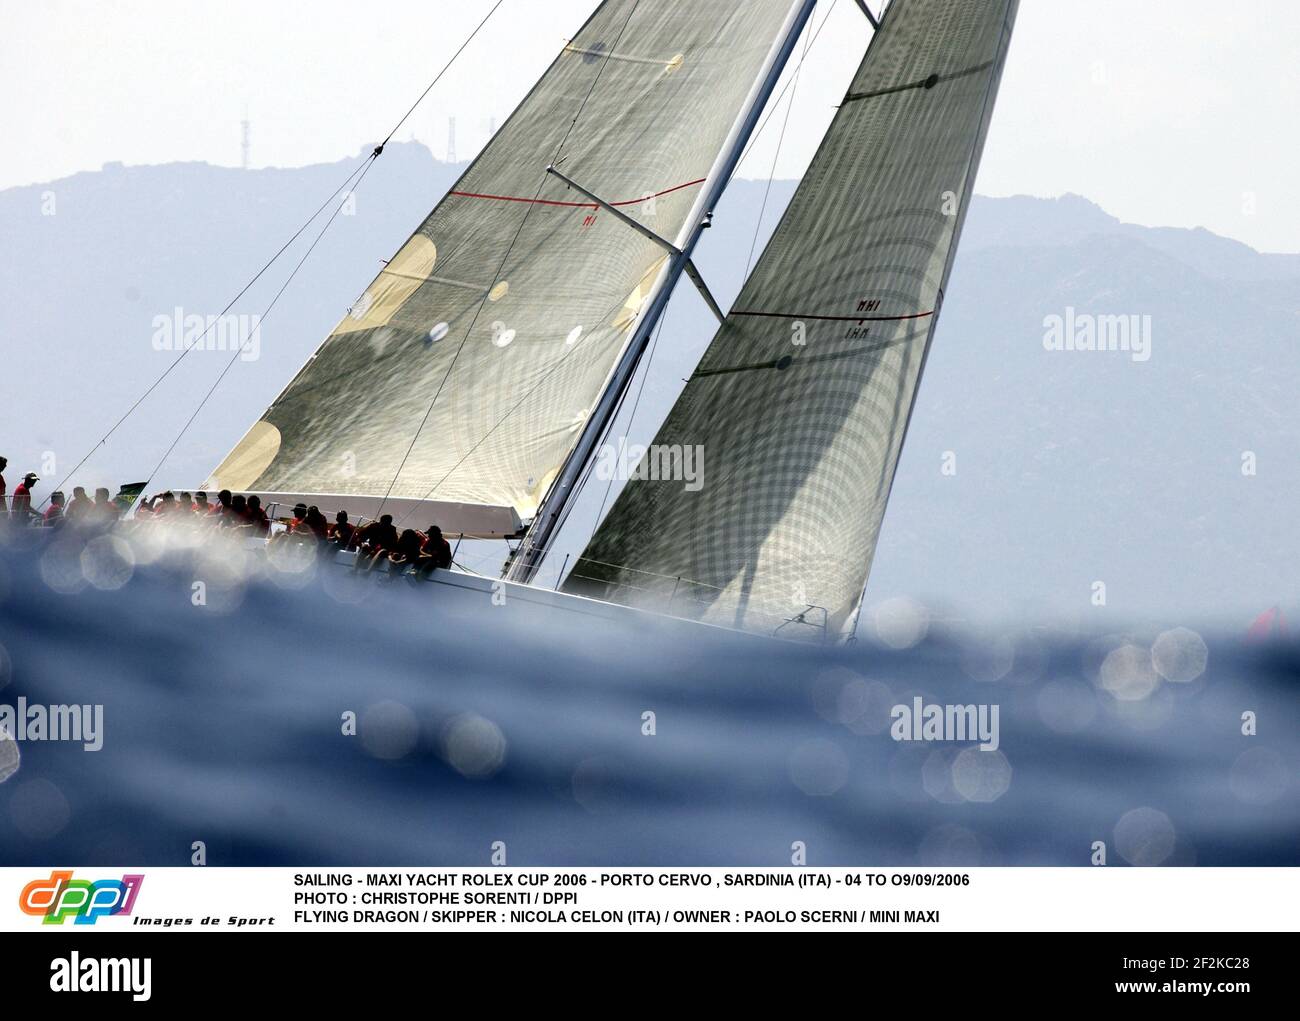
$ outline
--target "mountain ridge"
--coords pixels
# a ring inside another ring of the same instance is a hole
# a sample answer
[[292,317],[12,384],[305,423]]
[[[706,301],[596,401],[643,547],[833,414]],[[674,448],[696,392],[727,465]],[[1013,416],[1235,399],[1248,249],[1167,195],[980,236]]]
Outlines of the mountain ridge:
[[[991,614],[1087,610],[1090,584],[1111,578],[1112,605],[1130,613],[1167,605],[1193,612],[1262,608],[1294,598],[1295,542],[1259,524],[1284,520],[1300,499],[1294,455],[1300,424],[1292,395],[1300,381],[1288,358],[1300,336],[1300,254],[1264,253],[1205,230],[1127,225],[1081,196],[989,198],[977,195],[969,213],[895,486],[868,592],[874,599],[907,593]],[[366,155],[306,167],[243,170],[193,162],[84,171],[56,181],[0,191],[0,243],[10,265],[0,281],[0,335],[6,340],[6,397],[0,404],[0,452],[10,458],[9,481],[32,466],[51,485],[89,449],[174,357],[151,344],[158,316],[215,313]],[[242,435],[466,166],[440,163],[419,143],[390,143],[346,215],[340,215],[262,329],[259,360],[236,366],[159,474],[157,485],[195,486]],[[143,477],[180,430],[224,362],[219,352],[195,351],[93,457],[77,482],[108,485]],[[647,441],[712,334],[715,324],[691,288],[678,288],[647,375],[631,436]],[[724,308],[736,295],[768,182],[737,179],[720,204],[695,260]],[[1047,319],[1067,311],[1148,316],[1152,324],[1150,361],[1139,364],[1122,352],[1052,351],[1043,346]],[[254,315],[265,308],[287,269],[277,264],[231,311]],[[777,223],[796,183],[778,180],[771,185],[757,249]],[[944,451],[956,452],[956,476],[939,473]],[[1247,451],[1259,461],[1254,477],[1240,472]],[[315,229],[285,255],[291,267]]]

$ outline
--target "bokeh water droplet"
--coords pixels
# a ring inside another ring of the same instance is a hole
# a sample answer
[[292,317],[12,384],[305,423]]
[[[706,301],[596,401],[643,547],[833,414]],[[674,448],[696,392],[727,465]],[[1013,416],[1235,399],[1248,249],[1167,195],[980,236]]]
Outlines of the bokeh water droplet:
[[875,607],[872,615],[876,635],[883,644],[894,649],[910,648],[923,640],[929,630],[930,614],[927,608],[915,600],[908,597],[896,597],[882,602]]
[[886,733],[892,722],[891,713],[896,700],[890,688],[882,682],[857,678],[841,690],[838,705],[840,720],[851,732],[861,735],[876,735]]
[[419,731],[418,721],[410,708],[396,701],[385,700],[371,705],[363,712],[359,727],[359,735],[364,748],[374,757],[387,760],[396,760],[404,757],[414,750],[418,741]]
[[1139,807],[1126,812],[1114,826],[1114,846],[1124,860],[1135,866],[1157,866],[1165,862],[1173,852],[1176,842],[1176,832],[1173,823],[1165,813],[1150,807]]
[[464,714],[453,719],[444,727],[442,743],[443,756],[450,765],[467,778],[476,779],[488,778],[500,770],[506,758],[507,744],[504,734],[494,722],[476,714]]
[[947,867],[974,866],[984,863],[987,859],[984,843],[976,833],[964,827],[954,824],[943,824],[928,831],[919,846],[917,852],[918,864],[928,867]]
[[843,750],[837,745],[829,740],[818,738],[800,744],[791,754],[788,761],[789,774],[794,785],[810,796],[828,796],[841,789],[847,780],[849,773],[849,761]]
[[1126,643],[1112,650],[1103,660],[1099,673],[1099,679],[1102,687],[1119,700],[1134,701],[1148,698],[1160,683],[1160,678],[1153,667],[1149,651],[1133,643]]
[[1066,679],[1054,679],[1045,683],[1039,690],[1036,697],[1036,705],[1040,719],[1052,731],[1062,734],[1073,734],[1084,731],[1097,716],[1097,695],[1092,687],[1081,681]]
[[1162,633],[1152,645],[1152,659],[1154,668],[1165,680],[1177,683],[1192,682],[1204,673],[1208,660],[1208,649],[1205,642],[1197,632],[1183,626]]
[[1252,804],[1266,804],[1276,801],[1286,793],[1292,782],[1292,774],[1281,755],[1271,748],[1259,747],[1242,752],[1232,764],[1229,776],[1229,786],[1233,796],[1241,801]]
[[953,781],[953,767],[961,750],[953,747],[941,747],[930,751],[922,768],[922,783],[927,794],[936,801],[945,804],[959,804],[966,800],[956,788]]
[[101,591],[112,591],[120,589],[130,581],[135,569],[135,558],[133,549],[126,541],[115,535],[101,535],[90,540],[80,554],[81,569],[86,581]]
[[1016,648],[1012,639],[1007,636],[996,636],[968,642],[962,651],[961,664],[964,672],[973,680],[983,683],[989,683],[1002,680],[1010,673],[1015,663]]
[[1008,791],[1012,778],[1012,767],[1000,750],[983,750],[977,747],[967,747],[957,755],[952,765],[952,780],[955,791],[968,801],[985,803],[995,801]]
[[81,558],[82,544],[74,539],[60,539],[53,542],[42,554],[40,560],[40,573],[43,581],[52,591],[66,595],[74,594],[86,588],[88,584],[82,570]]
[[71,818],[71,809],[62,791],[54,783],[44,778],[38,777],[18,783],[11,796],[9,804],[10,813],[16,828],[24,835],[33,840],[47,840],[57,835],[65,829]]

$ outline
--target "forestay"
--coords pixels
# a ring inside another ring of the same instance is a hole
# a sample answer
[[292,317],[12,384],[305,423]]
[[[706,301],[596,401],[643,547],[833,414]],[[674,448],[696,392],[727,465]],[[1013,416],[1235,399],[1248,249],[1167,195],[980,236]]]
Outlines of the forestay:
[[208,480],[208,488],[455,501],[511,508],[524,520],[531,516],[573,445],[649,297],[663,282],[666,251],[545,171],[549,164],[664,238],[677,237],[793,4],[790,0],[609,0],[601,5],[447,196],[363,292],[327,340]]

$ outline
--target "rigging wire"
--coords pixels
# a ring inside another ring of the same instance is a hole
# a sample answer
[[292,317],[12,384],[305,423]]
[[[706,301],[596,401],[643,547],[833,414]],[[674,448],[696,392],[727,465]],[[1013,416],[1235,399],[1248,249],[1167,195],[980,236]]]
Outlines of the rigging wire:
[[[533,391],[531,389],[497,421],[455,464],[429,489],[425,491],[419,500],[428,500],[442,485],[459,468],[498,427],[526,401]],[[390,497],[397,481],[407,462],[417,440],[420,434],[424,428],[442,389],[445,384],[464,345],[468,339],[468,332],[463,335],[455,356],[453,356],[452,363],[444,377],[428,409],[416,434],[408,448],[399,466],[396,474],[391,482],[384,498],[385,504]],[[797,79],[798,72],[807,56],[812,44],[816,40],[830,15],[833,11],[837,0],[832,0],[832,4],[823,18],[816,30],[809,33],[805,36],[805,41],[804,48],[795,71],[794,78]],[[751,139],[745,153],[737,164],[738,167],[760,136],[790,85],[788,80],[786,85],[778,94],[767,114]],[[654,353],[657,347],[659,335],[663,328],[664,320],[666,317],[666,311],[664,316],[656,326],[656,330],[652,342],[647,358],[647,370],[654,357]],[[639,405],[640,396],[645,384],[645,376],[642,375],[631,415],[635,416],[636,410],[636,406]],[[571,123],[566,135],[566,141],[568,134],[576,123],[582,111],[580,107],[578,114]],[[593,92],[596,83],[593,81],[593,86],[584,99],[583,106],[585,106],[587,100]],[[626,398],[626,393],[620,398],[619,407],[621,408],[625,402]],[[608,498],[609,490],[607,489],[604,500],[602,500],[602,513],[605,502]],[[584,482],[590,474],[590,466],[588,466],[588,470],[584,473]],[[400,519],[399,524],[409,516],[410,510]],[[540,194],[540,187],[534,197],[534,201]],[[504,259],[502,265],[498,270],[497,275],[499,277],[501,269],[504,265]],[[635,9],[629,13],[628,21],[630,21],[631,16]],[[531,210],[533,203],[529,203],[529,210]],[[470,328],[472,330],[474,324],[472,320]],[[565,359],[561,359],[560,363],[556,364],[562,364]],[[784,126],[783,124],[782,134],[784,137]],[[628,22],[625,21],[624,26],[625,29]],[[557,148],[556,155],[558,157],[559,151]],[[527,219],[527,212],[525,215],[525,223]],[[480,312],[482,307],[482,302],[480,302]],[[517,240],[519,235],[517,233],[515,240]],[[620,29],[620,38],[623,32]],[[565,143],[562,139],[561,146]],[[793,95],[790,102],[793,103]],[[478,314],[476,311],[475,320]],[[522,232],[522,224],[520,229]],[[514,243],[512,240],[512,248]]]
[[[754,147],[785,95],[793,83],[797,83],[800,71],[813,44],[817,39],[834,9],[838,0],[833,0],[816,29],[806,34],[802,52],[791,78],[780,91],[770,106],[766,115],[751,138],[742,157],[737,163],[737,169]],[[645,367],[641,375],[628,420],[630,425],[635,419],[639,404],[657,348],[660,336],[664,328],[668,313],[666,309],[657,324],[645,362]],[[472,454],[476,448],[521,405],[525,402],[532,392],[530,391],[507,411],[478,442],[419,499],[427,500]],[[598,526],[612,491],[613,479],[611,479],[602,498],[601,505],[596,517],[596,523],[593,527],[592,536]],[[795,98],[792,92],[786,111],[786,117],[782,127],[781,137],[777,145],[777,153],[774,157],[772,175],[775,171],[775,163],[784,138],[786,125]],[[627,400],[627,390],[621,396],[617,407],[611,419],[611,425],[606,435],[611,432]],[[589,464],[578,483],[580,490],[590,478],[593,464]],[[760,211],[759,223],[756,227],[755,238],[762,221],[762,215]],[[769,174],[768,191],[771,186],[771,178]],[[400,520],[404,522],[410,512]],[[765,209],[767,197],[765,193],[764,204]],[[753,246],[751,246],[750,257],[752,258]],[[748,275],[748,263],[745,274]],[[734,179],[734,170],[731,179]]]
[[[634,422],[646,381],[649,375],[658,343],[670,310],[670,306],[664,310],[658,323],[646,358],[637,390],[628,418],[628,422],[623,438],[625,443]],[[594,522],[591,533],[583,547],[590,543],[603,517],[606,505],[612,490],[615,475],[611,475]],[[620,406],[611,418],[611,432],[619,414],[627,391],[620,400]],[[591,471],[590,464],[579,484],[579,489],[587,480]]]
[[[833,1],[817,28],[806,35],[802,52],[791,77],[773,102],[736,165],[737,169],[752,150],[784,96],[787,89],[791,91],[771,167],[742,282],[748,275],[775,173],[776,165],[783,143],[791,111],[794,104],[800,72],[810,50],[833,11],[837,0]],[[666,308],[656,328],[629,414],[626,433],[630,433],[638,410],[640,401],[668,313]],[[614,480],[611,476],[604,493],[589,536],[585,545],[589,545],[600,525],[611,494]],[[584,485],[590,475],[590,464],[578,486]],[[622,398],[620,408],[611,419],[611,432],[621,410]]]
[[[192,413],[144,482],[146,487],[161,468],[241,355],[248,338],[243,339],[216,379],[195,407]],[[347,205],[349,199],[345,199],[333,212],[265,309],[258,321],[258,325],[266,319],[339,214]],[[372,154],[364,165],[357,182],[358,187],[368,171],[374,164],[378,154]]]
[[[200,346],[205,337],[236,303],[307,229],[339,194],[347,190],[356,176],[367,164],[363,163],[351,171],[347,177],[240,290],[225,306],[219,316],[214,319],[192,345],[186,346],[182,351],[127,410],[56,485],[53,491],[59,491],[93,455],[144,402],[192,350]],[[49,500],[48,495],[42,505]]]
[[498,0],[451,57],[389,133],[379,147],[381,149],[387,144],[436,85],[500,7],[504,0]]
[[728,182],[733,181],[741,166],[752,152],[769,121],[779,107],[781,101],[802,67],[811,44],[817,40],[834,10],[838,0],[832,0],[831,4],[818,27],[813,34],[791,76],[782,87],[773,100],[769,102],[767,112],[758,128],[751,137]]
[[[429,84],[362,164],[352,170],[342,184],[337,187],[227,304],[192,345],[185,347],[181,352],[101,438],[60,481],[51,492],[60,490],[93,455],[163,382],[177,366],[207,335],[235,304],[270,268],[330,205],[339,194],[358,185],[386,146],[492,17],[505,0],[498,0],[452,55]],[[268,307],[268,313],[317,244],[324,232],[337,216],[341,205],[332,215]],[[151,475],[150,479],[170,454],[196,416],[191,416]],[[229,363],[203,399],[207,400],[229,370]],[[236,347],[236,355],[242,351],[242,343]],[[40,507],[49,502],[48,495]]]
[[[377,510],[376,515],[380,513],[390,497],[419,438],[488,300],[490,288],[482,297],[412,439],[405,452]],[[603,75],[606,68],[641,0],[635,0],[616,37],[604,56],[589,88],[548,163],[548,167],[555,165]],[[492,286],[496,285],[536,206],[537,200],[545,186],[549,175],[544,170],[532,200],[527,206],[523,217],[503,256],[493,277]]]
[[774,150],[770,169],[746,262],[744,273],[742,277],[742,288],[749,275],[763,222],[778,162],[796,95],[800,72],[813,38],[811,33],[805,40],[803,53],[791,80],[790,98],[786,108],[777,142]]

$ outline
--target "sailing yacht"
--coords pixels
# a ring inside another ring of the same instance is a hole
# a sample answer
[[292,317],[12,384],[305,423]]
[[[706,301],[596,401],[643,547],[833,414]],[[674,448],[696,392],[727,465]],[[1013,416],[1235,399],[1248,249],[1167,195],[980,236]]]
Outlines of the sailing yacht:
[[[437,571],[438,587],[604,616],[649,612],[742,631],[824,640],[853,634],[878,534],[976,175],[1015,18],[1017,0],[895,0],[879,15],[857,0],[874,29],[867,52],[783,218],[729,311],[720,310],[691,256],[813,11],[815,0],[604,0],[453,187],[405,242],[280,395],[212,473],[204,487],[259,494],[264,504],[305,502],[442,528],[451,537],[517,540],[498,577]],[[718,331],[686,383],[651,447],[701,449],[704,476],[696,481],[635,472],[577,557],[555,565],[557,540],[604,444],[674,288],[686,277],[719,319]],[[544,564],[558,581],[537,585]]]

